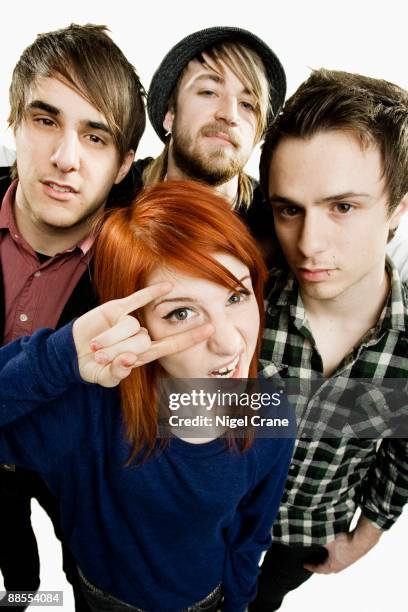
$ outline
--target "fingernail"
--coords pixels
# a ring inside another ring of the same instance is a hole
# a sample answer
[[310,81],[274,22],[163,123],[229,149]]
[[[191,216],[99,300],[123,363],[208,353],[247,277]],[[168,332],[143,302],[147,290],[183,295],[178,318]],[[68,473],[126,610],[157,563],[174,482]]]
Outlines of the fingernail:
[[102,347],[102,345],[98,342],[94,340],[93,340],[89,343],[92,351],[96,351],[101,349]]
[[137,359],[137,357],[133,358],[127,358],[123,360],[123,366],[126,367],[131,367],[136,363]]
[[98,352],[94,357],[96,362],[101,364],[105,363],[110,360],[109,359],[107,355],[101,352]]

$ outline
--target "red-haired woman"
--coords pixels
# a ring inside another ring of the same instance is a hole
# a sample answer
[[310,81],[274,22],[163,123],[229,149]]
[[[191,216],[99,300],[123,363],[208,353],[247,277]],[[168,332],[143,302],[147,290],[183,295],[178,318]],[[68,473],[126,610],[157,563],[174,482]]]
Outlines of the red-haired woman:
[[264,265],[251,236],[222,198],[197,183],[171,181],[147,189],[132,207],[114,212],[104,223],[95,252],[95,281],[102,302],[112,299],[59,331],[44,330],[5,346],[0,352],[0,461],[38,469],[60,501],[63,532],[76,558],[88,601],[94,612],[224,610],[239,612],[254,598],[260,554],[269,546],[269,531],[279,505],[293,446],[290,438],[260,438],[232,441],[222,434],[209,441],[175,435],[165,442],[158,438],[156,389],[160,378],[255,378],[263,300]]

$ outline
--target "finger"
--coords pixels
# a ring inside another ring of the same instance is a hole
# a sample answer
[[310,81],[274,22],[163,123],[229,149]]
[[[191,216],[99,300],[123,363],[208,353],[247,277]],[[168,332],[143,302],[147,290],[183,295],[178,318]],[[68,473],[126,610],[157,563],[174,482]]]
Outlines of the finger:
[[196,344],[205,340],[214,333],[214,327],[210,324],[205,324],[190,330],[166,337],[158,341],[152,342],[151,347],[142,354],[139,355],[138,361],[138,365],[145,364],[165,356],[185,350]]
[[137,334],[125,340],[99,350],[94,353],[94,358],[97,363],[102,364],[106,364],[113,361],[115,358],[124,353],[128,353],[134,355],[135,359],[137,358],[139,354],[143,353],[149,349],[152,343],[147,331],[142,327]]
[[130,374],[137,359],[134,354],[125,353],[120,355],[111,363],[109,367],[110,375],[114,381],[118,381],[114,384],[116,385],[130,375]]
[[92,339],[90,343],[91,350],[96,351],[112,346],[137,334],[141,330],[139,322],[136,318],[129,315],[126,315],[121,318],[114,326]]
[[158,283],[144,288],[124,298],[115,301],[119,307],[118,312],[120,311],[119,317],[130,313],[146,305],[150,302],[159,297],[168,293],[173,287],[172,282],[167,282]]

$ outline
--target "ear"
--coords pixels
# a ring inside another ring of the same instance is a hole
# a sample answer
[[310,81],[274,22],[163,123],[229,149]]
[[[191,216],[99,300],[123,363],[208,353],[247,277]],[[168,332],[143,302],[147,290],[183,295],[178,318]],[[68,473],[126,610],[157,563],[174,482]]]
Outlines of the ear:
[[173,125],[175,114],[173,109],[168,109],[165,115],[163,122],[163,126],[166,132],[167,132],[171,133]]
[[400,222],[401,218],[408,210],[408,192],[403,197],[398,205],[391,215],[390,224],[390,230],[396,230]]
[[134,160],[135,153],[133,150],[129,150],[126,154],[122,163],[117,173],[116,177],[114,181],[114,185],[120,183],[127,174]]

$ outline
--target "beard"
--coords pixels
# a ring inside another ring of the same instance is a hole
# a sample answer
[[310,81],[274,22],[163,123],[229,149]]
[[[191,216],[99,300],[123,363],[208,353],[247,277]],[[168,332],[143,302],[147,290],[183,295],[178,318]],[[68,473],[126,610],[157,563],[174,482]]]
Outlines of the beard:
[[224,146],[217,147],[213,146],[206,149],[200,145],[204,136],[220,131],[229,134],[227,127],[214,125],[202,127],[199,132],[196,141],[181,128],[175,118],[173,126],[172,139],[172,153],[174,161],[180,171],[189,178],[201,181],[213,186],[219,186],[229,181],[243,170],[249,156],[243,153],[240,144],[232,138],[233,155],[229,154]]

